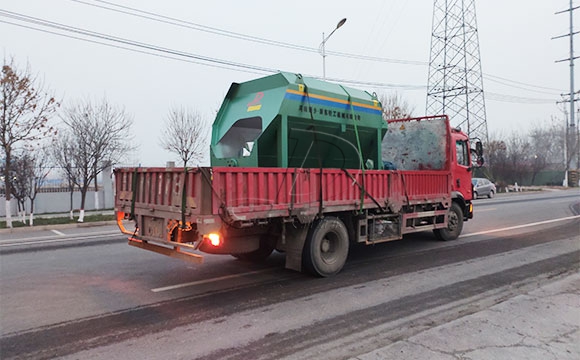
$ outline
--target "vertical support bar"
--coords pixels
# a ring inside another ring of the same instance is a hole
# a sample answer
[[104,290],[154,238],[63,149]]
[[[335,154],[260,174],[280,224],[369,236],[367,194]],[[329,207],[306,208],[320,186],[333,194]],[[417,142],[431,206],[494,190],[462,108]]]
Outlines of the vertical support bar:
[[378,128],[380,129],[377,129],[377,155],[375,169],[380,170],[384,169],[383,168],[382,153],[382,138],[381,136],[382,132],[382,128]]
[[575,126],[575,114],[574,105],[575,101],[574,98],[575,94],[574,81],[574,41],[573,37],[574,33],[573,22],[573,0],[570,0],[570,7],[569,11],[570,21],[570,55],[570,126],[573,127]]
[[289,163],[288,154],[288,121],[287,116],[283,115],[282,114],[280,123],[280,127],[278,130],[278,167],[287,168]]

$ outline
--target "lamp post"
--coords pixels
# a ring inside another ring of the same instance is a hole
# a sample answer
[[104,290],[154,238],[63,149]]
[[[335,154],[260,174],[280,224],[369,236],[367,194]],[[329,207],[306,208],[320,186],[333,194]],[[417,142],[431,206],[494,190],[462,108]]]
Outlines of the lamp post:
[[326,54],[325,49],[325,45],[328,40],[337,29],[344,25],[347,19],[343,18],[338,22],[336,26],[329,35],[325,37],[324,31],[322,34],[322,41],[319,48],[323,59],[323,80],[327,79],[326,78],[325,65],[325,60]]

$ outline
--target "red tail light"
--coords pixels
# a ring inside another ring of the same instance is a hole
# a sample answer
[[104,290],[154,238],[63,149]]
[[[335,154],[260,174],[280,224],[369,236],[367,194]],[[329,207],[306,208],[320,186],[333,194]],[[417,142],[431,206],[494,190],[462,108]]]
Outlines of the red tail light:
[[210,233],[205,236],[208,240],[211,245],[215,247],[219,247],[221,245],[222,241],[221,236],[217,233]]

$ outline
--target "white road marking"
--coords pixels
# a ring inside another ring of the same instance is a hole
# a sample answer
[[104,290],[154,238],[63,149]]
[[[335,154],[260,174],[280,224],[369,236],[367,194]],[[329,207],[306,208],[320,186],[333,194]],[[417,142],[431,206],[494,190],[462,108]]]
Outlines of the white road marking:
[[497,210],[497,208],[492,208],[480,209],[474,208],[474,213],[484,212],[488,211]]
[[553,200],[549,202],[550,204],[567,203],[571,202],[575,202],[579,201],[577,199],[573,199],[573,200],[569,198],[565,198],[567,199],[559,200]]
[[572,216],[563,218],[547,220],[543,221],[514,226],[504,228],[489,230],[473,233],[466,234],[459,237],[461,238],[492,233],[511,230],[523,228],[531,226],[535,226],[552,223],[557,222],[574,219],[580,218],[580,214],[575,216]]
[[[50,243],[61,242],[65,242],[76,241],[78,242],[89,239],[93,239],[103,237],[113,237],[124,236],[119,233],[117,234],[99,235],[95,235],[85,236],[81,238],[77,237],[72,238],[56,239],[51,239],[36,241],[22,241],[22,239],[18,240],[10,240],[9,239],[10,243],[4,243],[0,244],[0,248],[3,247],[10,247],[26,245],[33,245]],[[7,240],[3,242],[8,242]]]
[[[272,269],[266,269],[262,270],[254,271],[244,273],[224,276],[185,283],[151,289],[151,291],[155,293],[193,286],[237,278],[260,273],[266,273],[272,271]],[[562,218],[549,220],[531,223],[515,226],[472,233],[460,236],[461,238],[492,233],[523,228],[531,226],[535,226],[568,220],[580,218],[580,215]]]
[[[23,242],[31,242],[45,240],[50,240],[55,239],[55,235],[50,235],[46,236],[42,236],[14,239],[0,240],[0,244],[4,243]],[[101,232],[95,232],[89,233],[83,238],[88,238],[100,236],[121,235],[123,234],[118,230]],[[77,238],[82,235],[78,234],[73,234],[71,235],[66,235],[64,236]]]
[[65,236],[65,235],[64,233],[54,229],[50,231],[52,231],[52,232],[60,236]]
[[156,293],[171,290],[187,287],[215,282],[225,280],[242,277],[255,274],[271,272],[273,269],[264,269],[260,270],[231,275],[227,275],[225,276],[207,279],[191,282],[179,284],[163,287],[151,289],[151,291]]

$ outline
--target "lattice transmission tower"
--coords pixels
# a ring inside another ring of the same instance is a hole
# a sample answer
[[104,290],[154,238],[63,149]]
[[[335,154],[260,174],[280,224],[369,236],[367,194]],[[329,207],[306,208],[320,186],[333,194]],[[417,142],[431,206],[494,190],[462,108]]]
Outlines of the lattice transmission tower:
[[478,36],[476,17],[475,0],[434,0],[432,32],[429,69],[426,114],[447,114],[450,118],[452,125],[458,127],[467,132],[470,138],[477,138],[484,142],[488,143],[488,136]]

